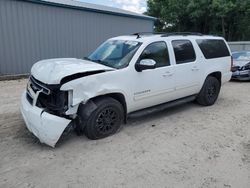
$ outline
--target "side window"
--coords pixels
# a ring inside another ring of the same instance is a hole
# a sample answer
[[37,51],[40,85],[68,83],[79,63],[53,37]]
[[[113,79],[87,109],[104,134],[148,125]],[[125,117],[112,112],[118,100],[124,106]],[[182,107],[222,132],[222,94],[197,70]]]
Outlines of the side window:
[[146,47],[142,53],[140,57],[140,60],[145,59],[153,59],[156,63],[156,67],[158,67],[169,66],[170,64],[168,51],[167,46],[165,42],[154,42]]
[[173,43],[172,44],[174,51],[176,62],[176,64],[180,64],[187,63],[195,61],[196,57],[194,49],[192,43],[188,40],[175,40],[171,42]]
[[196,40],[197,43],[206,59],[210,59],[214,58],[225,57],[230,56],[230,53],[224,41],[223,40],[213,39],[200,39]]

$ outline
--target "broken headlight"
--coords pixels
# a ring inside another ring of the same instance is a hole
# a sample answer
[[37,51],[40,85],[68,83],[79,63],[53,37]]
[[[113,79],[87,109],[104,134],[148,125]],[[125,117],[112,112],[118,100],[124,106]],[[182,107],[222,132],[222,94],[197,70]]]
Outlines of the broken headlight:
[[56,90],[51,90],[51,92],[49,95],[43,94],[45,93],[40,93],[37,102],[37,106],[42,107],[40,108],[45,108],[47,111],[57,115],[63,115],[68,109],[68,92],[66,91],[62,91],[58,89]]
[[250,70],[250,62],[248,63],[242,67],[242,70]]

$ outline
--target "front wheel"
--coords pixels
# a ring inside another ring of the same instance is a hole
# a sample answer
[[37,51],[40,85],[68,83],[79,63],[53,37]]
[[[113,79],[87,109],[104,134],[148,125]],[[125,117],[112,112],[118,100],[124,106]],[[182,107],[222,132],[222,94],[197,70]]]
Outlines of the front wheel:
[[87,120],[86,123],[84,130],[85,135],[90,139],[94,140],[104,138],[109,136],[117,132],[120,128],[123,122],[124,118],[124,113],[123,106],[116,100],[112,98],[108,97],[107,98],[103,98],[98,100],[95,102],[97,106],[96,110],[93,111]]
[[210,77],[207,77],[201,90],[197,97],[196,102],[197,100],[198,104],[206,106],[210,106],[214,104],[218,97],[220,91],[221,85],[218,79],[214,77],[208,76]]

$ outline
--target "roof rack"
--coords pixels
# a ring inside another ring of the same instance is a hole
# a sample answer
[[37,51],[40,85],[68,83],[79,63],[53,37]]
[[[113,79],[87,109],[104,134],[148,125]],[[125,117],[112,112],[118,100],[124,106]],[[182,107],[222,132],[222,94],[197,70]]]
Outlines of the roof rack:
[[131,35],[136,35],[137,37],[137,39],[142,37],[142,35],[150,35],[161,34],[161,37],[166,37],[179,35],[183,36],[194,35],[199,36],[203,36],[203,34],[198,32],[168,32],[170,33],[164,32],[137,32],[139,33],[135,33]]
[[160,36],[163,37],[167,37],[171,36],[180,35],[185,36],[190,35],[203,36],[203,34],[202,33],[194,32],[174,32],[170,33],[166,33]]
[[140,39],[142,35],[149,35],[162,34],[168,34],[165,32],[137,32],[139,33],[135,33],[131,35],[136,35],[138,40],[139,37]]

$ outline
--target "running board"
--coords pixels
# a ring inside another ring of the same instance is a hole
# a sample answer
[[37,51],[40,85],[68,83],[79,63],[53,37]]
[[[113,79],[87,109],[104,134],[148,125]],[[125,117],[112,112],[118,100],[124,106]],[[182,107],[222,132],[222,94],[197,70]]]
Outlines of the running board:
[[133,112],[129,114],[128,113],[128,117],[133,118],[135,118],[143,116],[154,113],[165,110],[172,107],[184,104],[188,102],[194,101],[196,99],[196,95],[193,95],[191,96],[179,99],[169,102],[158,105],[141,110]]

